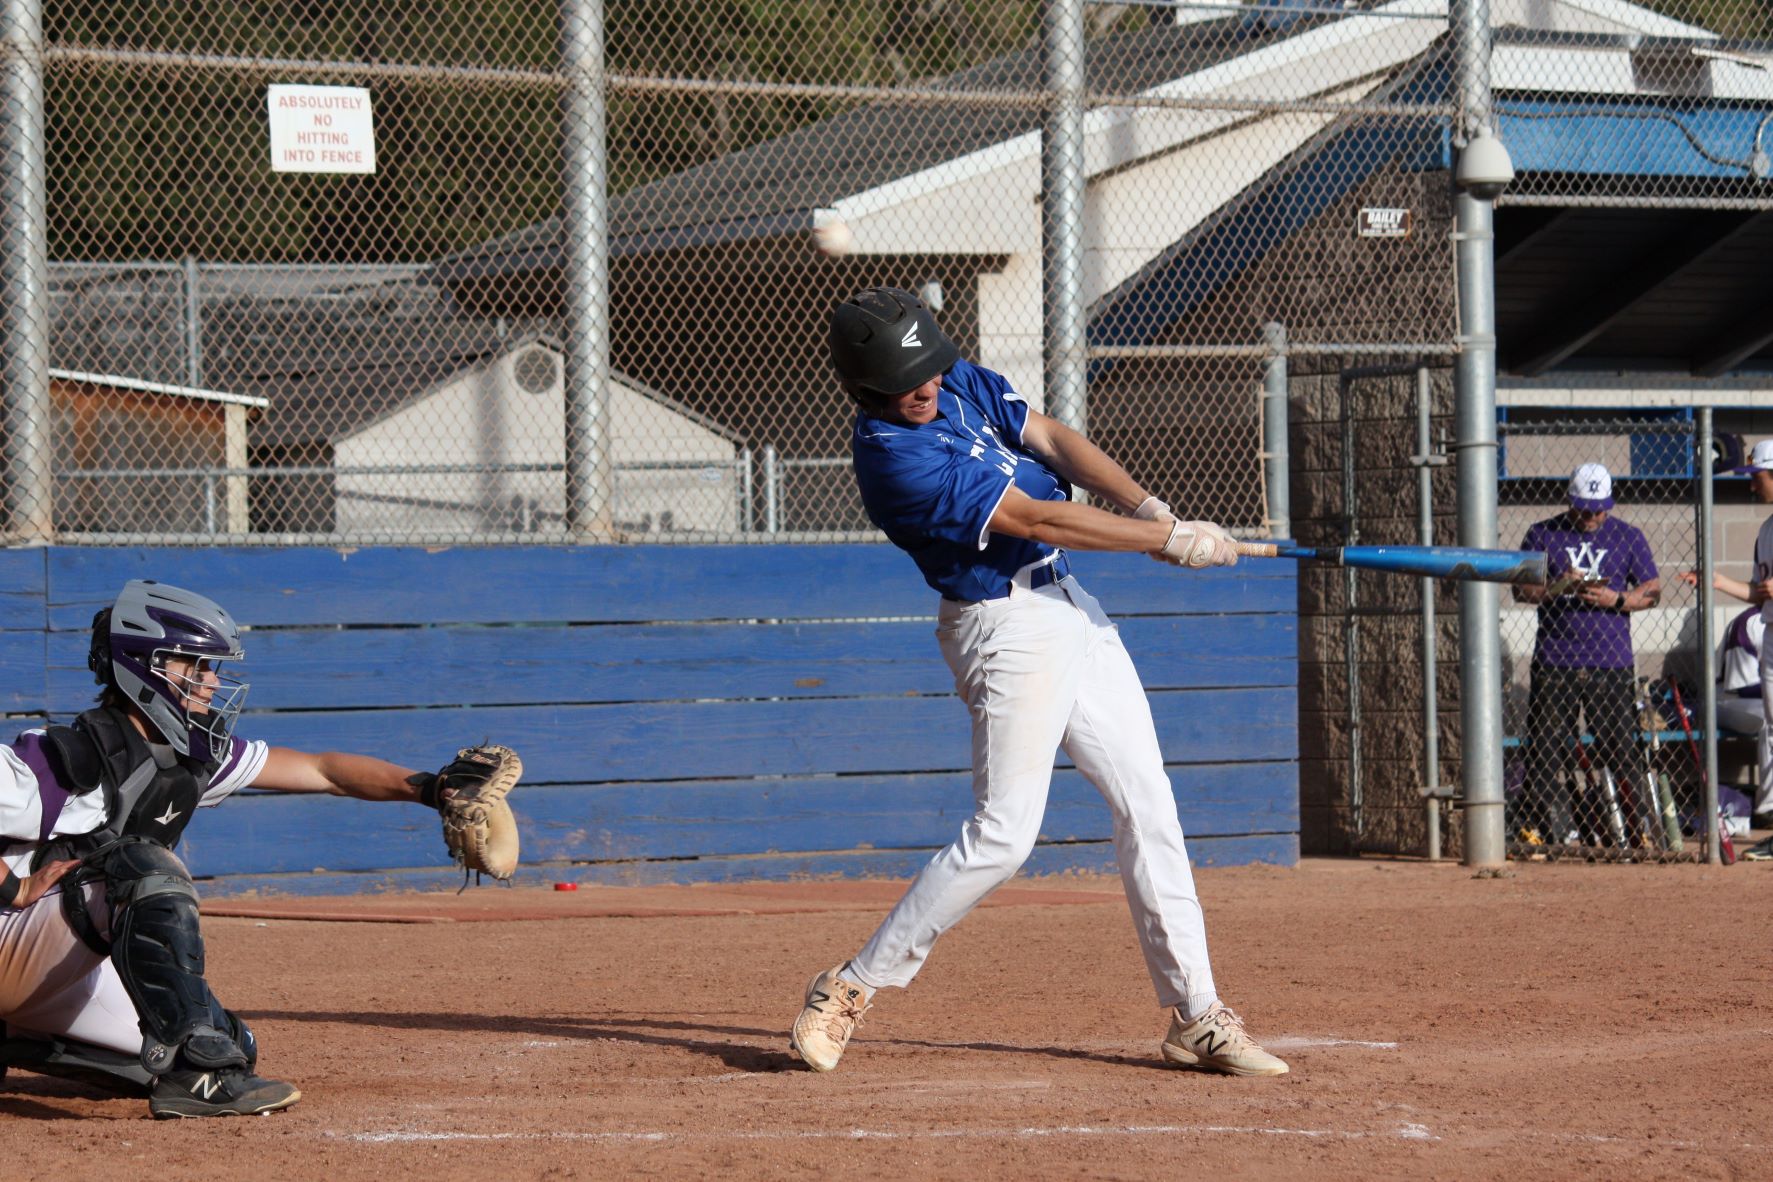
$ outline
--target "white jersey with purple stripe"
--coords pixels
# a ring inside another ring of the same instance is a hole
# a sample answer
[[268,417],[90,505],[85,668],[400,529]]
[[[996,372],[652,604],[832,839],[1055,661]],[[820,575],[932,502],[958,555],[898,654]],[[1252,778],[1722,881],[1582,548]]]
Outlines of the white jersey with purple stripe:
[[[80,795],[70,794],[43,753],[44,733],[41,728],[24,731],[8,746],[0,747],[0,858],[16,874],[29,874],[29,862],[38,844],[52,838],[88,834],[102,827],[106,821],[104,791],[97,790]],[[229,753],[212,775],[197,805],[214,806],[242,787],[250,785],[264,767],[269,746],[262,741],[231,738]]]
[[1022,446],[1022,433],[1030,410],[1004,376],[961,359],[943,375],[935,418],[927,424],[902,424],[859,413],[852,434],[852,452],[860,494],[870,520],[916,561],[928,584],[948,599],[971,602],[1008,596],[1014,572],[1053,553],[1052,546],[990,531],[989,520],[1012,484],[1035,500],[1069,500],[1070,485]]

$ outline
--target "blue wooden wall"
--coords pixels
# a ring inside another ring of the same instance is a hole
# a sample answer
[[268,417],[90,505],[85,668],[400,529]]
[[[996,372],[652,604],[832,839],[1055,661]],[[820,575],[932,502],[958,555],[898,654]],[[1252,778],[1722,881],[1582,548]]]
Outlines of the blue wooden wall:
[[[157,578],[211,595],[246,625],[248,696],[238,734],[296,748],[364,751],[420,768],[438,767],[461,745],[490,739],[514,746],[525,758],[526,778],[513,800],[523,826],[525,881],[643,882],[724,880],[831,874],[907,876],[953,837],[970,812],[968,723],[933,639],[935,600],[905,557],[886,545],[413,549],[0,549],[0,682],[14,731],[85,709],[96,690],[85,664],[90,617],[131,577]],[[1245,563],[1232,570],[1182,574],[1133,555],[1077,555],[1079,576],[1118,621],[1146,683],[1196,864],[1295,861],[1298,832],[1295,581],[1291,563]],[[182,852],[210,896],[250,890],[333,892],[453,884],[433,813],[409,806],[249,792],[198,816]],[[1092,788],[1062,762],[1032,871],[1111,867],[1110,816]]]

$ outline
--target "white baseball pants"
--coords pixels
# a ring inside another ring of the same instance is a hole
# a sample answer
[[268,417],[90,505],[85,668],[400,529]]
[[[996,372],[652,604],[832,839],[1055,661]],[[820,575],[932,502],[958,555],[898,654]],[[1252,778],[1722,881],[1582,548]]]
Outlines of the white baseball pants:
[[1019,869],[1039,837],[1057,748],[1062,748],[1110,805],[1117,858],[1137,933],[1161,1006],[1181,1006],[1189,1019],[1206,1011],[1216,999],[1202,916],[1175,804],[1144,690],[1116,627],[1073,577],[1031,592],[1022,575],[1007,598],[967,603],[942,601],[937,638],[973,720],[972,749],[976,811],[955,842],[933,857],[849,967],[869,987],[908,985],[923,964],[937,938]]
[[[135,1008],[108,958],[98,956],[82,942],[64,920],[59,887],[24,910],[0,909],[0,1016],[12,1034],[61,1035],[130,1055],[140,1054],[142,1037]],[[103,933],[108,911],[102,884],[86,885],[88,910]]]

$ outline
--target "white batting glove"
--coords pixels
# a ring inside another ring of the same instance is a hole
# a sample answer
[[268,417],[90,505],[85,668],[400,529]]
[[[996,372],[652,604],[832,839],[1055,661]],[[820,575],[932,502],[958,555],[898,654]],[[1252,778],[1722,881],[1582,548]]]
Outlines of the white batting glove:
[[1170,507],[1155,496],[1148,496],[1137,508],[1133,515],[1137,520],[1152,521],[1174,521],[1175,517]]
[[[1176,520],[1173,512],[1167,504],[1154,496],[1147,496],[1132,514],[1136,520],[1172,522]],[[1171,561],[1159,550],[1148,552],[1148,557],[1155,561],[1162,562]]]
[[1231,536],[1221,527],[1213,523],[1201,521],[1176,521],[1165,544],[1156,556],[1175,565],[1193,568],[1203,568],[1209,566],[1234,566],[1238,560]]

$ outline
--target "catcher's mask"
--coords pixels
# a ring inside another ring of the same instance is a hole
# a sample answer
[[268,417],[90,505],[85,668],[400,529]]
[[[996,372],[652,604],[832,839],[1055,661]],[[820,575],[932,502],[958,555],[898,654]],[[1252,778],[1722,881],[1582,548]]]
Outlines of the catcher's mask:
[[843,388],[865,411],[880,412],[892,398],[917,388],[950,368],[960,356],[957,346],[941,330],[927,306],[913,294],[898,288],[876,287],[863,290],[835,308],[831,316],[829,345],[832,362]]
[[222,662],[245,660],[237,626],[226,610],[202,595],[149,580],[127,582],[114,603],[94,616],[89,664],[99,683],[114,689],[147,719],[177,753],[206,762],[221,762],[228,753],[231,734],[247,693],[248,683],[222,672]]

